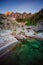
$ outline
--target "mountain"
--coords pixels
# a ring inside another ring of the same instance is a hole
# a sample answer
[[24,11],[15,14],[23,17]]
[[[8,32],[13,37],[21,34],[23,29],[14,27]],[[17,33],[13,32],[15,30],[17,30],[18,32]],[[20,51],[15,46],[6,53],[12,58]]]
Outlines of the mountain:
[[17,13],[11,12],[7,12],[6,11],[5,16],[13,17],[17,19],[18,18],[24,18],[22,19],[30,17],[32,14],[30,12],[29,14],[25,12],[24,13],[20,13],[16,12]]
[[4,14],[0,14],[0,28],[11,29],[15,28],[17,25],[18,27],[22,25],[18,24],[21,23],[22,24],[23,22],[23,24],[27,22],[26,26],[27,25],[35,25],[40,21],[38,20],[43,20],[43,9],[42,9],[38,12],[33,14],[24,12],[25,13],[21,13],[15,12],[17,13],[11,12],[7,12]]
[[43,20],[43,9],[40,10],[40,11],[34,14],[30,17],[27,19],[27,24],[35,25],[41,20]]
[[14,17],[14,12],[7,12],[6,11],[5,16]]

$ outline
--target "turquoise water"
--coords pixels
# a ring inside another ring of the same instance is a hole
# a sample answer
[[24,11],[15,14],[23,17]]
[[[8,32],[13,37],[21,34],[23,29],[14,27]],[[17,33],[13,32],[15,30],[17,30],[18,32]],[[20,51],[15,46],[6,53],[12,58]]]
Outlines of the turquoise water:
[[37,64],[42,65],[43,65],[43,41],[35,40],[25,40],[24,42],[20,43],[15,47],[14,47],[8,56],[9,57],[5,57],[7,58],[4,60],[4,65],[6,64],[9,65],[39,65]]

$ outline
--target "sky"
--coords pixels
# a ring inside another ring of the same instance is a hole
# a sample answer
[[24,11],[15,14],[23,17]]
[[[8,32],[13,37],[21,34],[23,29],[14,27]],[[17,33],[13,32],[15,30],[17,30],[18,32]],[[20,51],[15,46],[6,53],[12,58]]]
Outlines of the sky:
[[23,13],[24,12],[29,13],[33,13],[37,12],[43,8],[43,0],[0,0],[0,13],[4,13],[8,11],[13,12],[18,12]]

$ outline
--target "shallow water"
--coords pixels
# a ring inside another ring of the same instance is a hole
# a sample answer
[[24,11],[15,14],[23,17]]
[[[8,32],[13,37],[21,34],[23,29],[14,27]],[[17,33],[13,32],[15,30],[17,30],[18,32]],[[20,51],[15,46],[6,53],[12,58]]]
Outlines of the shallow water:
[[[3,61],[4,65],[8,64],[9,65],[30,65],[28,64],[33,65],[39,65],[37,64],[42,65],[43,65],[43,41],[35,40],[25,40],[25,41],[16,46],[16,49],[15,47],[11,50],[13,51],[11,51],[5,55],[3,55],[5,56],[1,58],[1,64]],[[40,61],[40,62],[39,63],[39,61]]]

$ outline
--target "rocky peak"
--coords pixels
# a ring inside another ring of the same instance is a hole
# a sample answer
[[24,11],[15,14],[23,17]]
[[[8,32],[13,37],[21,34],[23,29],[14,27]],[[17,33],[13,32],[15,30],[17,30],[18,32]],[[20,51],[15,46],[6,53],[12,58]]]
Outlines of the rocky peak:
[[6,12],[5,15],[7,16],[9,16],[15,13],[13,12]]

